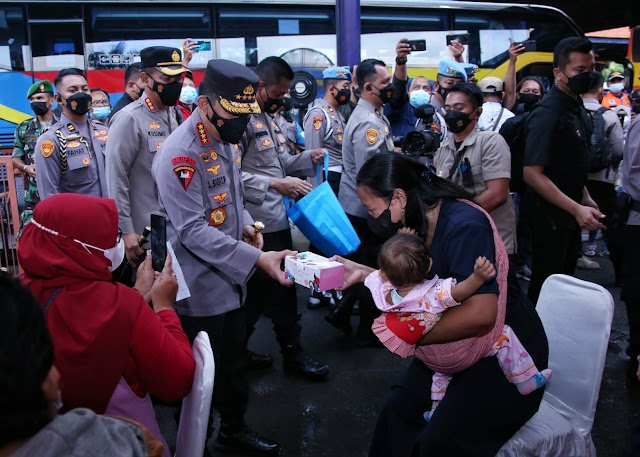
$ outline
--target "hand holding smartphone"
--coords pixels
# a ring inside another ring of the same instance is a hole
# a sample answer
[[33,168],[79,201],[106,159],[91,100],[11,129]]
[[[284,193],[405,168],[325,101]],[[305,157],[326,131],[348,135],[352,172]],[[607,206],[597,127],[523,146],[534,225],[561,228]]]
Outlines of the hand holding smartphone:
[[411,48],[411,52],[415,52],[426,51],[426,40],[407,40],[406,42]]
[[160,272],[163,270],[167,255],[166,238],[166,217],[152,213],[151,218],[151,244],[152,266],[155,271]]

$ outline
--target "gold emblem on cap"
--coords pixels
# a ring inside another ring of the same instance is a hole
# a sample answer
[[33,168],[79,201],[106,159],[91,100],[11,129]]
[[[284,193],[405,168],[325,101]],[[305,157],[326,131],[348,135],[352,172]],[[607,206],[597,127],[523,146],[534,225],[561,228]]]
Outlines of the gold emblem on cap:
[[336,73],[337,77],[343,78],[344,76],[345,78],[345,71],[341,70],[338,70]]
[[175,50],[174,50],[171,57],[172,57],[173,62],[180,62],[180,57],[179,53]]
[[457,71],[454,67],[448,66],[447,66],[446,70],[445,70],[448,76],[455,77],[457,73]]
[[243,91],[244,94],[247,95],[253,95],[254,93],[254,89],[252,85],[248,85]]
[[40,84],[38,89],[40,92],[44,92],[45,88],[44,84]]

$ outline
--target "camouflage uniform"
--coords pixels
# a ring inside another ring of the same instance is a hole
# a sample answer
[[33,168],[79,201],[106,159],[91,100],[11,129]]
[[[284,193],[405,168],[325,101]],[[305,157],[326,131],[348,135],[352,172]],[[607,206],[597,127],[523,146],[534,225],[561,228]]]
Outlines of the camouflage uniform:
[[[47,130],[50,126],[42,126],[36,117],[26,120],[19,124],[15,131],[13,157],[22,159],[25,165],[35,165],[34,150],[39,136]],[[24,199],[25,203],[25,208],[22,214],[21,227],[22,227],[31,220],[35,206],[40,200],[35,178],[24,172],[23,174],[25,195]],[[54,114],[53,124],[58,121],[58,117]]]

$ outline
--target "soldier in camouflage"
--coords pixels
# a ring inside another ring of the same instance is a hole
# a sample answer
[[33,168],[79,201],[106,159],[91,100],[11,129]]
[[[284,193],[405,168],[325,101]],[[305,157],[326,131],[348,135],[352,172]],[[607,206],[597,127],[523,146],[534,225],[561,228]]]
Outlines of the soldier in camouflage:
[[40,200],[36,182],[36,174],[34,154],[36,143],[40,135],[59,119],[51,110],[54,100],[52,83],[46,79],[33,84],[27,91],[27,98],[36,116],[26,120],[19,124],[15,132],[14,147],[12,158],[14,169],[19,170],[24,174],[25,208],[22,214],[21,223],[21,228],[31,220],[35,206]]

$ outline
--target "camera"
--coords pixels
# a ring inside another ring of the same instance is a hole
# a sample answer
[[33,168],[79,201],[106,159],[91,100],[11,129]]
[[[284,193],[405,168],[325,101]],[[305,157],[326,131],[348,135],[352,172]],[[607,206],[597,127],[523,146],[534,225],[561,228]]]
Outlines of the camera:
[[439,147],[441,140],[441,134],[432,127],[435,112],[435,108],[429,104],[423,104],[414,109],[414,114],[416,118],[420,119],[423,129],[409,132],[401,141],[401,146],[405,154],[411,156],[427,156],[432,157]]

